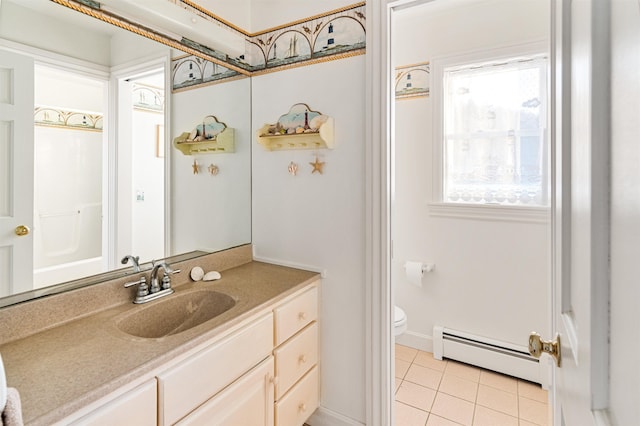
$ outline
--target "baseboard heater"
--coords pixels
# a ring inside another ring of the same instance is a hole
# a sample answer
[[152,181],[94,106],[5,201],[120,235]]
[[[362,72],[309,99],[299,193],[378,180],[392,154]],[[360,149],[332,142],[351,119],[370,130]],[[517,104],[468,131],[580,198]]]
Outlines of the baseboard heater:
[[433,337],[433,357],[440,360],[444,358],[454,360],[477,366],[533,382],[542,383],[543,377],[539,360],[529,355],[527,347],[515,345],[468,333],[435,325]]

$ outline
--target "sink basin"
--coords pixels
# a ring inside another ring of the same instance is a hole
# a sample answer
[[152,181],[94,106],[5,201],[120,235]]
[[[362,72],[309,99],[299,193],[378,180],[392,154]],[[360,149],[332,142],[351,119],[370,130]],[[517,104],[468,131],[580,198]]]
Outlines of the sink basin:
[[133,312],[117,320],[116,325],[119,330],[133,336],[145,338],[159,338],[176,334],[190,329],[222,314],[235,306],[236,300],[227,294],[208,290],[190,292],[170,295],[160,300],[133,309]]

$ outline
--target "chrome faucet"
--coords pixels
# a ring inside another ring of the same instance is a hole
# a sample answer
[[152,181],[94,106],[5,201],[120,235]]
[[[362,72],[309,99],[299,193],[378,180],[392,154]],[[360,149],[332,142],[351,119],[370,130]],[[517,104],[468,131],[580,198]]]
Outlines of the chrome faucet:
[[[144,275],[138,280],[133,282],[125,283],[124,287],[130,287],[135,285],[139,285],[137,293],[133,303],[140,304],[155,300],[173,293],[174,291],[171,287],[171,283],[169,275],[181,272],[179,269],[175,270],[170,267],[166,262],[162,262],[156,263],[152,261],[153,268],[150,274],[150,286],[147,285],[146,277]],[[160,268],[164,268],[164,272],[160,285],[157,274]]]
[[[169,274],[179,273],[181,270],[173,270],[166,262],[162,262],[156,263],[152,261],[153,268],[152,268],[150,276],[150,292],[153,293],[163,290],[171,289],[171,284]],[[158,278],[158,272],[160,268],[164,268],[164,272],[162,280],[162,287],[159,283]]]
[[137,273],[141,271],[139,264],[139,256],[137,256],[127,255],[122,258],[121,262],[123,265],[127,264],[130,259],[133,264],[133,273]]

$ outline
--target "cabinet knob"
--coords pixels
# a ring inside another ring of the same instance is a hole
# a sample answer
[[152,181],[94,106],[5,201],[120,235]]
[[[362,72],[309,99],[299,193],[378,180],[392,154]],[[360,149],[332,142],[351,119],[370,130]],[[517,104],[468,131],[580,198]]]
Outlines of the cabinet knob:
[[307,316],[305,312],[300,312],[298,315],[299,320],[306,320]]
[[299,411],[305,412],[307,411],[307,407],[305,403],[300,403],[298,407],[299,409]]
[[299,363],[301,363],[302,364],[307,362],[307,356],[304,354],[303,354],[299,356]]

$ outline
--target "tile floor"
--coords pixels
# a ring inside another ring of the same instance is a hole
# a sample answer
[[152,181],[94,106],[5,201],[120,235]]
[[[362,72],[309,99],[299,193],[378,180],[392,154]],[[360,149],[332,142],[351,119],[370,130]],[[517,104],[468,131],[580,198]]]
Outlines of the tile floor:
[[396,388],[395,397],[395,412],[396,426],[455,426],[459,425],[474,426],[549,426],[547,394],[539,385],[454,361],[439,361],[434,359],[431,353],[396,344],[395,365]]

